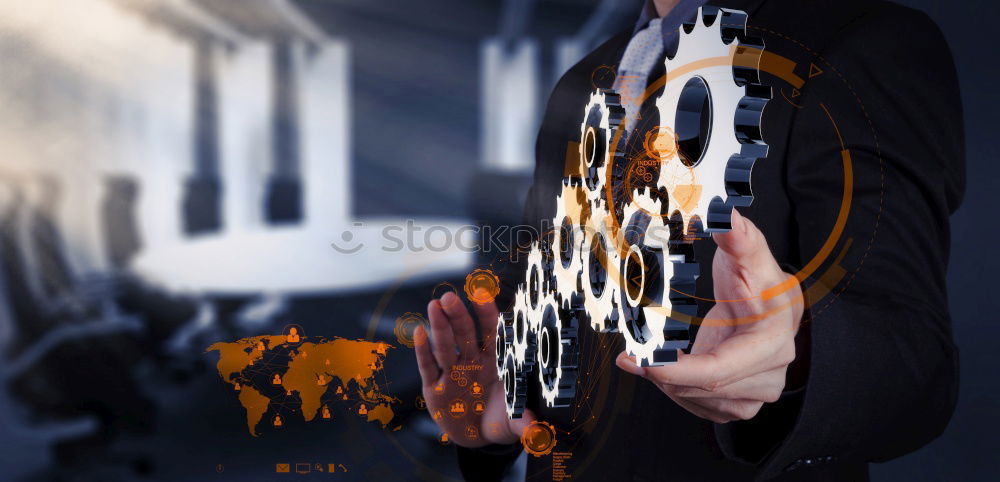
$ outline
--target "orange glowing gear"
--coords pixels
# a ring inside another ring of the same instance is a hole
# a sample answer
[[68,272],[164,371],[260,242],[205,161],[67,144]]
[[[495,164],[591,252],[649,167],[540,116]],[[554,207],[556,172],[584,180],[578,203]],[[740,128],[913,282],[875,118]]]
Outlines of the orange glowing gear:
[[556,432],[553,426],[547,422],[535,420],[531,422],[523,431],[521,437],[521,442],[526,452],[538,457],[544,456],[550,454],[556,445]]
[[500,280],[490,269],[476,269],[467,276],[464,289],[469,300],[477,304],[485,304],[493,301],[500,291]]
[[412,348],[414,347],[413,333],[417,326],[426,325],[427,321],[420,313],[412,312],[406,312],[396,320],[394,330],[397,340],[402,345]]
[[645,152],[650,158],[660,160],[665,160],[673,157],[677,150],[677,135],[671,127],[667,126],[657,126],[645,134],[644,144]]

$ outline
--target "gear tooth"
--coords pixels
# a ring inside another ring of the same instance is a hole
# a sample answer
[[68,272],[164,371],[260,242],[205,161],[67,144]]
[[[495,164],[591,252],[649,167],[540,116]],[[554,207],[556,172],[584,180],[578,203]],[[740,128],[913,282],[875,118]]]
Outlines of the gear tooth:
[[728,197],[727,201],[735,206],[747,206],[751,204],[753,200],[753,194],[751,184],[752,170],[756,159],[735,155],[730,157],[725,173],[725,179]]

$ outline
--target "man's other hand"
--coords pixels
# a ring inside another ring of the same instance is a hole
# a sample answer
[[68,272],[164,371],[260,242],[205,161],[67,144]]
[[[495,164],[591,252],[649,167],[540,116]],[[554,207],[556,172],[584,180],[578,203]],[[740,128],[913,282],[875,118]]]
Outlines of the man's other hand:
[[[428,411],[443,432],[448,434],[450,440],[464,447],[478,447],[490,444],[511,444],[518,441],[523,430],[535,417],[526,409],[522,419],[507,419],[504,390],[496,374],[495,350],[498,309],[494,302],[473,305],[477,320],[473,318],[459,297],[454,292],[448,292],[428,304],[428,316],[433,340],[429,340],[424,327],[418,327],[414,333],[415,352],[422,381],[422,390]],[[479,365],[482,369],[461,371],[466,380],[463,387],[450,377],[456,365]],[[463,415],[453,417],[449,407],[456,401],[461,401],[465,408]],[[485,412],[479,414],[472,409],[477,400],[486,400]],[[476,327],[477,322],[483,337],[482,345],[476,339]],[[472,390],[474,382],[482,387],[481,395],[475,395]],[[468,435],[470,426],[477,428],[475,438]]]

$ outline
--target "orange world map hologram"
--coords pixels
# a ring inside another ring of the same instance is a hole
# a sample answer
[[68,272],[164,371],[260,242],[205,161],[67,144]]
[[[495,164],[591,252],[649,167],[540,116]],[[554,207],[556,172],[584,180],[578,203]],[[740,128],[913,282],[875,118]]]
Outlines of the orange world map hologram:
[[318,419],[329,421],[337,419],[331,412],[331,407],[342,406],[347,416],[360,416],[370,422],[378,422],[383,429],[390,425],[396,416],[392,406],[400,401],[382,391],[389,384],[383,373],[383,363],[388,353],[394,346],[384,342],[339,338],[306,337],[299,328],[291,327],[285,335],[264,335],[245,338],[232,342],[220,342],[207,347],[206,352],[219,352],[217,371],[222,380],[231,385],[246,413],[247,428],[252,436],[259,436],[258,425],[268,412],[268,420],[284,420],[269,425],[277,429],[287,425],[292,415],[299,414],[306,423]]

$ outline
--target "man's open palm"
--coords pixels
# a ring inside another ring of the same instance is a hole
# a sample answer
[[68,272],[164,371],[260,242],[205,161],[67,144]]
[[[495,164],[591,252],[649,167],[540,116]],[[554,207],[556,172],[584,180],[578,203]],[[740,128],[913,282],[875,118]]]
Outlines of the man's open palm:
[[622,369],[650,380],[679,405],[695,415],[719,423],[749,419],[755,416],[765,403],[777,401],[784,388],[786,371],[796,355],[794,340],[803,313],[802,294],[798,281],[782,270],[771,253],[763,234],[753,224],[733,210],[733,230],[712,236],[718,246],[712,265],[716,303],[703,320],[689,356],[680,352],[677,364],[658,367],[642,368],[623,353],[618,358],[617,363]]
[[[475,321],[456,293],[450,292],[429,303],[427,311],[433,340],[429,340],[424,327],[418,327],[414,334],[415,351],[422,380],[422,389],[428,411],[442,430],[456,444],[467,447],[478,447],[493,443],[508,444],[516,442],[524,428],[534,418],[527,410],[522,419],[508,420],[506,413],[504,391],[496,372],[495,350],[498,310],[495,303],[474,304]],[[474,404],[481,400],[485,401],[486,407],[483,413],[475,413]],[[451,409],[454,402],[461,402],[465,413],[453,413]],[[477,321],[483,336],[483,344],[477,342],[476,332]],[[457,371],[465,381],[460,383],[452,378],[452,371]],[[475,370],[455,370],[464,365],[482,366]],[[475,386],[481,387],[477,393]]]

